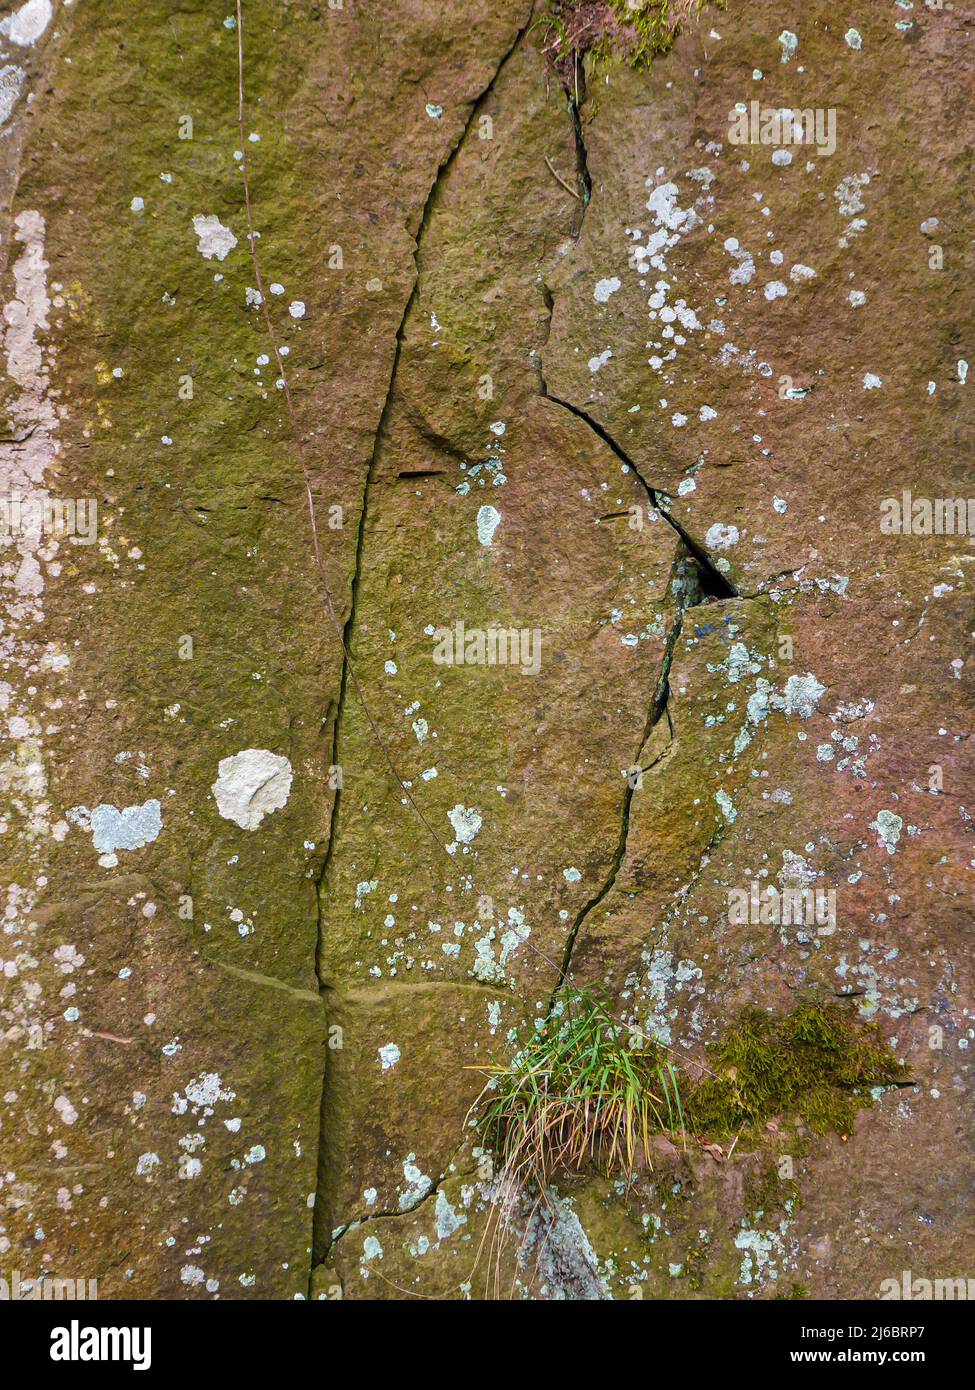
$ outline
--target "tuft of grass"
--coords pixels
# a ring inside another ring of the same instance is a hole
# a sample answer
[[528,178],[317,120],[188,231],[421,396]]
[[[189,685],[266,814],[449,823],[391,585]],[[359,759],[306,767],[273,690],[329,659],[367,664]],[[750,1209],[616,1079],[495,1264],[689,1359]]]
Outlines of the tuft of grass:
[[544,1191],[557,1173],[576,1175],[591,1166],[608,1175],[631,1179],[639,1162],[651,1169],[651,1140],[660,1134],[685,1139],[687,1132],[719,1138],[764,1125],[775,1117],[798,1117],[815,1133],[850,1131],[857,1109],[869,1104],[871,1087],[906,1083],[906,1074],[875,1025],[856,1024],[837,1007],[805,1002],[783,1017],[753,1007],[745,1010],[723,1039],[709,1047],[704,1075],[692,1088],[682,1087],[663,1049],[614,1017],[610,1003],[594,991],[581,989],[565,994],[508,1064],[479,1067],[489,1078],[471,1113],[487,1147],[500,1157],[505,1180],[517,1188]]
[[857,1109],[871,1104],[870,1087],[910,1082],[876,1026],[858,1024],[836,1006],[802,1003],[788,1015],[774,1016],[754,1007],[745,1010],[724,1038],[708,1048],[702,1079],[683,1089],[664,1049],[614,1017],[610,1003],[594,990],[565,991],[509,1063],[475,1068],[489,1077],[468,1118],[498,1161],[491,1197],[495,1222],[488,1218],[474,1265],[490,1238],[496,1290],[500,1288],[501,1257],[508,1235],[522,1216],[526,1234],[543,1210],[553,1211],[554,1179],[591,1168],[632,1182],[638,1166],[652,1168],[651,1145],[654,1136],[666,1135],[686,1143],[686,1134],[719,1138],[735,1135],[730,1155],[745,1129],[760,1129],[774,1117],[800,1118],[815,1133],[851,1131]]
[[476,1105],[478,1126],[488,1146],[503,1159],[505,1180],[517,1188],[530,1186],[544,1192],[556,1172],[578,1173],[592,1165],[606,1174],[621,1173],[631,1179],[639,1158],[651,1167],[651,1138],[657,1134],[683,1132],[683,1110],[675,1071],[653,1044],[635,1034],[614,1018],[609,1003],[592,991],[578,990],[564,996],[509,1064],[482,1068],[490,1078]]

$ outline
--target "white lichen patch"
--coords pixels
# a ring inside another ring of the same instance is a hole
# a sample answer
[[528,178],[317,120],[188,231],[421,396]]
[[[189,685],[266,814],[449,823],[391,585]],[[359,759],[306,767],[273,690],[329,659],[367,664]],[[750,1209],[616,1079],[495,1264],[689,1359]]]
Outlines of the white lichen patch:
[[794,675],[789,677],[786,683],[783,695],[771,695],[770,704],[774,707],[780,709],[787,715],[797,715],[804,720],[810,718],[817,708],[827,689],[810,672],[803,676]]
[[434,1186],[433,1179],[428,1175],[424,1174],[416,1162],[416,1154],[411,1152],[403,1163],[403,1173],[406,1186],[401,1190],[398,1205],[401,1212],[410,1210],[419,1204]]
[[467,1222],[467,1216],[462,1212],[458,1212],[450,1203],[442,1190],[437,1193],[435,1209],[435,1218],[438,1241],[443,1241],[448,1239]]
[[[121,809],[109,804],[100,804],[90,812],[89,823],[94,848],[103,854],[113,854],[120,849],[129,851],[139,849],[156,840],[162,829],[161,805],[158,799],[151,799],[140,805],[132,805]],[[85,808],[78,808],[82,814]]]
[[545,1299],[555,1301],[610,1301],[613,1295],[600,1268],[600,1261],[570,1200],[559,1196],[553,1189],[548,1203],[538,1203],[525,1234],[523,1245],[526,1261],[539,1272],[541,1294]]
[[458,802],[447,814],[453,828],[456,840],[462,844],[469,844],[479,832],[482,826],[482,818],[479,812],[473,808],[467,808]]
[[764,1231],[746,1228],[736,1234],[735,1245],[743,1253],[737,1283],[744,1286],[752,1285],[761,1286],[767,1281],[774,1282],[778,1279],[785,1263],[792,1251],[793,1242],[788,1241],[790,1222],[786,1217],[777,1226]]
[[11,15],[0,22],[0,33],[21,47],[33,46],[44,34],[53,16],[52,0],[28,0]]
[[247,830],[255,830],[266,815],[284,807],[289,799],[293,775],[291,764],[286,757],[261,749],[248,748],[219,762],[217,779],[211,787],[220,815]]
[[681,1008],[675,996],[685,994],[692,998],[703,994],[703,971],[693,960],[681,958],[675,963],[671,950],[657,949],[641,953],[644,969],[642,975],[632,975],[627,980],[627,990],[633,993],[634,1007],[642,1002],[647,1010],[642,1020],[642,1034],[667,1046],[673,1042],[672,1025],[677,1019]]
[[705,536],[705,545],[710,550],[727,550],[739,543],[740,535],[737,526],[715,523],[708,530]]
[[903,818],[888,809],[881,809],[877,814],[876,819],[870,823],[870,828],[876,830],[878,837],[878,846],[885,848],[890,855],[894,855],[903,827]]
[[614,276],[601,279],[597,283],[594,289],[593,299],[598,303],[607,303],[611,296],[619,290],[621,286],[621,282],[618,277]]
[[128,850],[141,849],[159,837],[162,827],[162,807],[154,797],[139,806],[114,807],[105,802],[90,811],[87,806],[72,806],[64,814],[71,823],[91,834],[93,847],[105,858],[106,867],[114,867],[116,850],[124,849]]
[[23,69],[11,64],[7,64],[0,68],[0,125],[5,124],[12,113],[20,94],[24,79],[25,73]]
[[485,982],[505,983],[508,962],[518,949],[531,936],[531,929],[527,923],[522,909],[510,908],[507,915],[507,924],[500,936],[500,953],[496,957],[495,946],[497,935],[495,927],[490,926],[484,936],[475,940],[475,963],[470,973],[473,977]]
[[401,1057],[401,1051],[397,1044],[391,1042],[378,1048],[378,1056],[381,1063],[382,1070],[386,1071],[394,1067]]
[[485,505],[479,508],[476,519],[477,532],[479,543],[483,546],[492,546],[495,532],[502,519],[501,514],[496,508],[490,505]]
[[[57,643],[39,640],[46,617],[42,600],[48,575],[57,576],[60,541],[34,525],[4,531],[0,572],[0,702],[6,735],[0,752],[0,825],[7,869],[0,892],[4,936],[17,945],[0,964],[0,974],[6,981],[19,974],[19,987],[5,991],[5,1030],[8,1044],[24,1038],[28,1047],[43,1046],[43,1010],[50,1011],[39,982],[25,977],[38,966],[39,950],[29,941],[39,930],[33,911],[47,880],[52,841],[62,842],[70,829],[67,819],[54,820],[45,765],[44,735],[52,729],[51,712],[62,708],[64,689],[61,679],[72,663]],[[14,219],[4,246],[12,295],[0,313],[0,331],[6,379],[5,422],[6,447],[0,448],[0,499],[17,498],[31,510],[48,504],[47,474],[57,466],[59,414],[51,389],[49,373],[56,351],[47,336],[50,330],[44,217],[36,210],[23,210]],[[63,1125],[74,1125],[79,1112],[66,1095],[59,1095],[52,1103]],[[38,11],[24,7],[6,21],[7,25]],[[70,1023],[80,1016],[71,1003],[62,1015]],[[58,1139],[52,1147],[56,1159],[67,1153]],[[69,982],[61,996],[66,1001],[75,990]],[[14,864],[26,874],[20,883],[15,875]],[[4,1237],[0,1227],[0,1255]]]
[[215,215],[198,215],[193,216],[192,225],[198,240],[198,251],[206,259],[217,259],[222,262],[237,245],[237,238],[228,226],[223,225]]

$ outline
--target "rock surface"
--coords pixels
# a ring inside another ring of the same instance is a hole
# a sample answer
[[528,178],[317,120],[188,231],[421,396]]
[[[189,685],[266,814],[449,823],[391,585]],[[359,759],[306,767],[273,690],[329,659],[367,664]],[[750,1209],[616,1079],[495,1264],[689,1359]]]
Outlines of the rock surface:
[[[646,66],[611,6],[594,4],[574,63],[531,0],[390,6],[245,0],[243,140],[234,5],[8,5],[0,22],[2,365],[0,592],[0,1267],[97,1280],[102,1298],[877,1298],[884,1279],[971,1274],[972,1114],[972,525],[932,534],[922,504],[971,493],[972,359],[973,7],[806,3],[792,20],[767,0],[707,6]],[[785,1114],[743,1144],[661,1143],[632,1187],[593,1173],[565,1179],[541,1211],[516,1210],[507,1240],[498,1236],[496,1164],[468,1119],[488,1066],[505,1062],[561,985],[597,987],[691,1079],[750,1003],[782,1015],[807,998],[878,1026],[904,1071],[844,1133],[812,1134]],[[735,916],[729,903],[755,885],[835,893],[835,921],[809,926]],[[812,142],[760,141],[761,120],[787,107],[820,113]],[[915,502],[915,525],[893,534],[882,518]]]

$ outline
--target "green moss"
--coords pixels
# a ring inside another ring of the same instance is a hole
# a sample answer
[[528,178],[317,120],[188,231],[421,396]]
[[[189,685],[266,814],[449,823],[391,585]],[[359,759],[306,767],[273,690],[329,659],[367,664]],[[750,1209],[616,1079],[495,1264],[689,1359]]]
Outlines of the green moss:
[[[544,1189],[556,1173],[578,1173],[594,1167],[608,1176],[632,1180],[638,1156],[652,1169],[651,1136],[668,1134],[686,1142],[687,1136],[741,1139],[744,1130],[761,1131],[772,1118],[800,1121],[812,1133],[850,1132],[857,1110],[871,1103],[870,1088],[906,1080],[903,1070],[876,1027],[855,1021],[837,1007],[805,1002],[786,1016],[774,1016],[754,1007],[746,1010],[723,1039],[708,1050],[706,1078],[692,1087],[677,1073],[665,1052],[640,1033],[626,1034],[607,1003],[587,990],[564,996],[546,1024],[535,1031],[508,1065],[484,1067],[490,1079],[475,1108],[486,1144],[503,1155],[506,1172],[517,1172]],[[781,1197],[781,1180],[765,1177]],[[762,1207],[772,1192],[755,1194]]]
[[853,1023],[837,1008],[806,1003],[782,1018],[752,1008],[744,1013],[733,1031],[709,1051],[708,1064],[715,1075],[706,1079],[684,1100],[688,1126],[701,1133],[725,1134],[765,1123],[776,1116],[798,1116],[814,1133],[849,1132],[857,1110],[870,1103],[869,1087],[905,1080],[903,1070],[875,1027]]
[[655,56],[667,52],[674,42],[682,20],[699,12],[703,5],[703,0],[646,0],[634,5],[628,0],[609,0],[609,4],[627,44],[629,58],[636,66],[650,66]]
[[[649,67],[656,56],[666,53],[671,47],[683,23],[698,16],[706,0],[553,0],[552,6],[534,23],[543,33],[543,51],[564,78],[573,73],[578,60],[588,55],[590,63],[597,64],[615,53],[636,67]],[[723,8],[723,0],[715,0],[719,8]]]

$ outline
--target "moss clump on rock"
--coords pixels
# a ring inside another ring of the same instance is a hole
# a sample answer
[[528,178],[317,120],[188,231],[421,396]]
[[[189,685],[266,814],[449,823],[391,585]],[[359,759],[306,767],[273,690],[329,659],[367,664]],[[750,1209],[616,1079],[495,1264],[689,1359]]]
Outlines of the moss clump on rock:
[[576,63],[588,53],[596,60],[616,53],[635,66],[648,68],[656,57],[670,49],[682,25],[699,14],[706,0],[553,0],[552,4],[534,23],[543,33],[543,51],[564,78],[574,73]]
[[608,1003],[590,991],[580,991],[561,1000],[558,1011],[527,1042],[508,1065],[483,1068],[490,1079],[473,1111],[486,1143],[503,1156],[507,1176],[515,1187],[527,1182],[543,1191],[557,1173],[577,1173],[592,1166],[607,1174],[632,1178],[638,1162],[652,1168],[651,1143],[653,1136],[722,1138],[764,1126],[775,1117],[798,1120],[814,1133],[849,1132],[857,1110],[871,1103],[870,1088],[905,1081],[903,1070],[876,1027],[852,1022],[838,1007],[807,1003],[780,1017],[749,1007],[726,1036],[709,1049],[705,1079],[690,1087],[658,1045],[619,1023]]
[[698,14],[703,6],[704,0],[610,0],[610,6],[616,18],[630,61],[639,66],[649,66],[656,55],[667,52],[672,45],[682,23]]
[[707,1062],[712,1072],[684,1101],[688,1127],[698,1132],[719,1135],[766,1123],[777,1116],[796,1116],[817,1134],[850,1131],[857,1110],[870,1103],[870,1087],[905,1081],[904,1071],[874,1025],[854,1024],[837,1008],[805,1003],[786,1016],[774,1016],[756,1008],[747,1009],[731,1032],[711,1049]]

